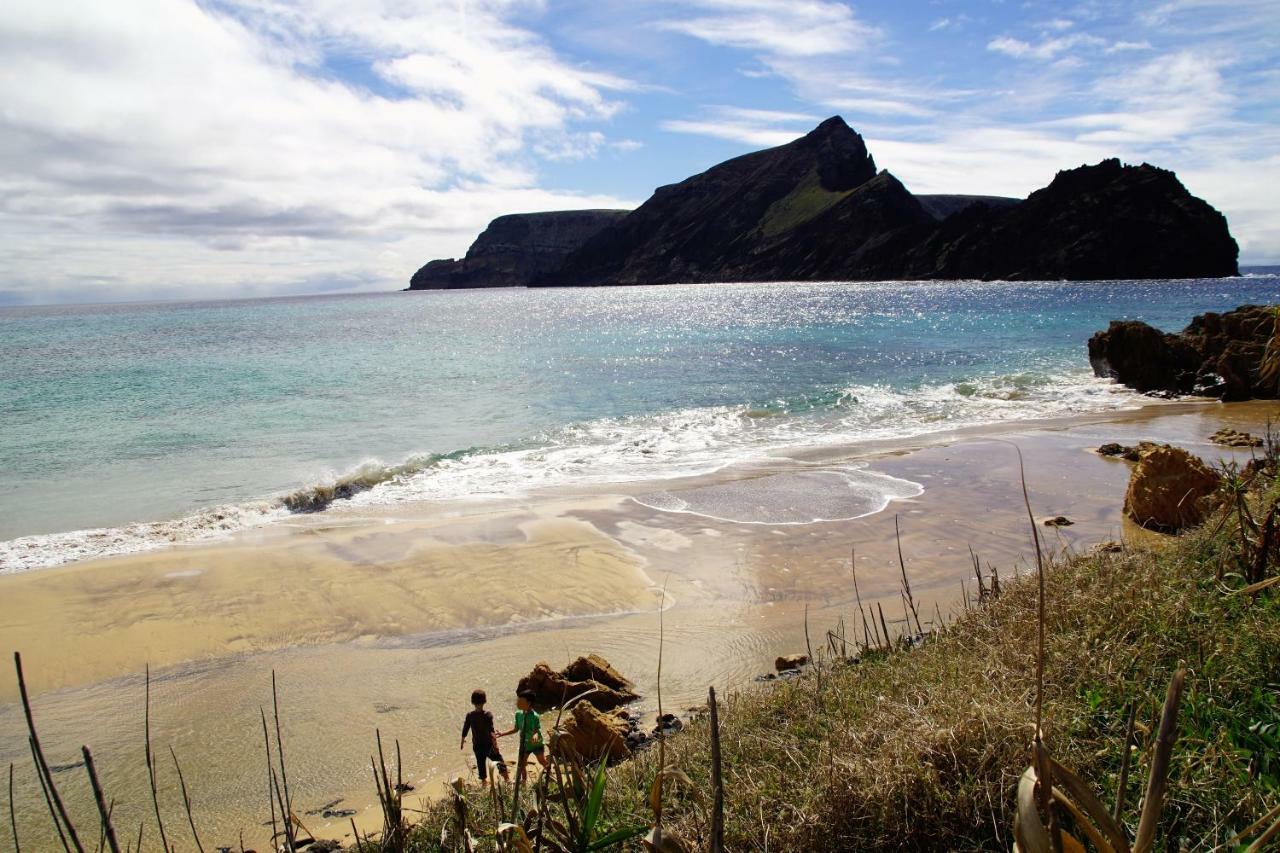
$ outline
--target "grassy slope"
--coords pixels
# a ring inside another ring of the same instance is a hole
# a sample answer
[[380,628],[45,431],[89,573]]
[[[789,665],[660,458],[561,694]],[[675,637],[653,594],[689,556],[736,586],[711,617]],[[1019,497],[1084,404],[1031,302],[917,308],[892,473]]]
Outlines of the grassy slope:
[[[989,606],[968,612],[937,641],[908,653],[865,655],[862,664],[830,667],[821,680],[811,678],[735,695],[721,711],[729,850],[934,849],[1011,849],[1012,790],[1027,761],[1034,724],[1036,587],[1025,575]],[[1241,584],[1231,576],[1235,539],[1228,524],[1221,530],[1187,534],[1161,552],[1135,551],[1061,559],[1047,573],[1048,626],[1045,739],[1057,759],[1080,773],[1108,805],[1115,799],[1128,701],[1137,701],[1138,740],[1123,813],[1132,833],[1149,761],[1145,732],[1155,725],[1169,676],[1185,660],[1189,675],[1158,846],[1165,849],[1209,849],[1280,801],[1280,594],[1274,588],[1253,602],[1227,592]],[[691,777],[692,789],[669,791],[667,823],[704,850],[709,828],[709,738],[705,721],[670,742],[667,759]],[[657,756],[653,751],[612,770],[607,807],[610,826],[645,819],[644,793],[655,773]],[[444,803],[414,833],[418,849],[438,849]],[[473,827],[492,826],[484,800],[476,796]]]

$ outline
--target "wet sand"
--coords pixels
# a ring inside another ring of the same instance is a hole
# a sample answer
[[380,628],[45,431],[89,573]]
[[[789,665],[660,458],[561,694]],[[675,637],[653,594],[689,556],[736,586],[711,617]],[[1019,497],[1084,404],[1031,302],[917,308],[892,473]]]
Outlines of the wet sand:
[[[608,656],[649,698],[655,694],[658,586],[668,586],[663,694],[672,709],[702,703],[706,688],[747,689],[778,653],[802,650],[805,607],[815,636],[855,611],[849,565],[854,549],[863,600],[879,602],[894,625],[902,623],[894,533],[895,515],[921,616],[955,613],[972,572],[968,547],[1006,574],[1026,569],[1031,550],[1013,443],[1023,451],[1036,516],[1066,515],[1074,526],[1041,529],[1052,547],[1081,549],[1097,541],[1143,535],[1123,522],[1120,511],[1129,465],[1090,452],[1105,441],[1167,440],[1214,460],[1243,454],[1207,443],[1207,436],[1223,425],[1259,432],[1276,404],[1169,404],[1127,413],[931,437],[926,443],[795,450],[768,463],[683,481],[633,485],[625,491],[552,494],[518,504],[337,509],[220,542],[0,578],[0,645],[24,651],[40,729],[53,764],[72,764],[82,742],[91,745],[122,825],[136,827],[148,805],[142,751],[143,664],[153,667],[153,737],[163,756],[172,743],[183,763],[202,833],[214,845],[264,841],[267,816],[259,708],[270,705],[271,671],[279,677],[291,788],[301,813],[341,800],[367,826],[373,819],[368,763],[375,729],[401,742],[408,779],[433,796],[444,778],[469,771],[456,740],[471,688],[486,687],[499,720],[510,714],[513,685],[539,659],[558,664],[592,650]],[[0,697],[0,763],[18,763],[19,822],[34,839],[49,826],[30,769],[13,682],[5,679]],[[883,510],[854,520],[790,524],[818,504],[826,512],[849,489],[849,506],[859,506],[866,473],[918,485]],[[72,768],[56,775],[76,813],[90,826],[91,802],[83,770]],[[774,524],[708,517],[655,497],[683,493],[692,507],[711,500],[739,515],[776,519]],[[342,838],[351,831],[346,821],[301,815],[319,836]],[[164,812],[172,828],[186,823],[172,794]]]

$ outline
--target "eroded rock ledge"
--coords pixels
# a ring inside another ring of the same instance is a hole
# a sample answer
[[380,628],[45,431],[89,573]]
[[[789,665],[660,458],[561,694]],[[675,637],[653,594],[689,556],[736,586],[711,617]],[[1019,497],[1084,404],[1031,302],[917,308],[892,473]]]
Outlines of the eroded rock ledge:
[[1107,376],[1140,392],[1166,396],[1189,395],[1213,397],[1229,402],[1250,399],[1274,399],[1280,396],[1280,376],[1263,369],[1264,358],[1278,331],[1280,306],[1245,305],[1224,314],[1208,313],[1196,317],[1180,334],[1165,333],[1141,321],[1112,321],[1108,329],[1094,334],[1088,342],[1089,359],[1096,375]]

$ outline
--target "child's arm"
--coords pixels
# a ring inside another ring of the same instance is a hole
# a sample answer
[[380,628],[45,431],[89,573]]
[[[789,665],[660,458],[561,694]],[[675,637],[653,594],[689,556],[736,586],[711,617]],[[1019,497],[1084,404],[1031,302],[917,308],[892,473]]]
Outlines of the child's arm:
[[465,740],[471,725],[471,719],[469,714],[464,720],[461,737],[460,748],[461,749],[465,747]]

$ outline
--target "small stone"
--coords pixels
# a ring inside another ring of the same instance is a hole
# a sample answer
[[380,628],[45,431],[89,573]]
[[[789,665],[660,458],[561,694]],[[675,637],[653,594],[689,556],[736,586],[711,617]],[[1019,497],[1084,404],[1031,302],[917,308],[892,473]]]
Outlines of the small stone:
[[1224,427],[1210,436],[1210,441],[1225,446],[1242,448],[1247,447],[1259,447],[1263,446],[1263,440],[1248,433]]
[[1075,523],[1065,516],[1060,515],[1043,520],[1043,526],[1056,527],[1060,527],[1071,526]]

